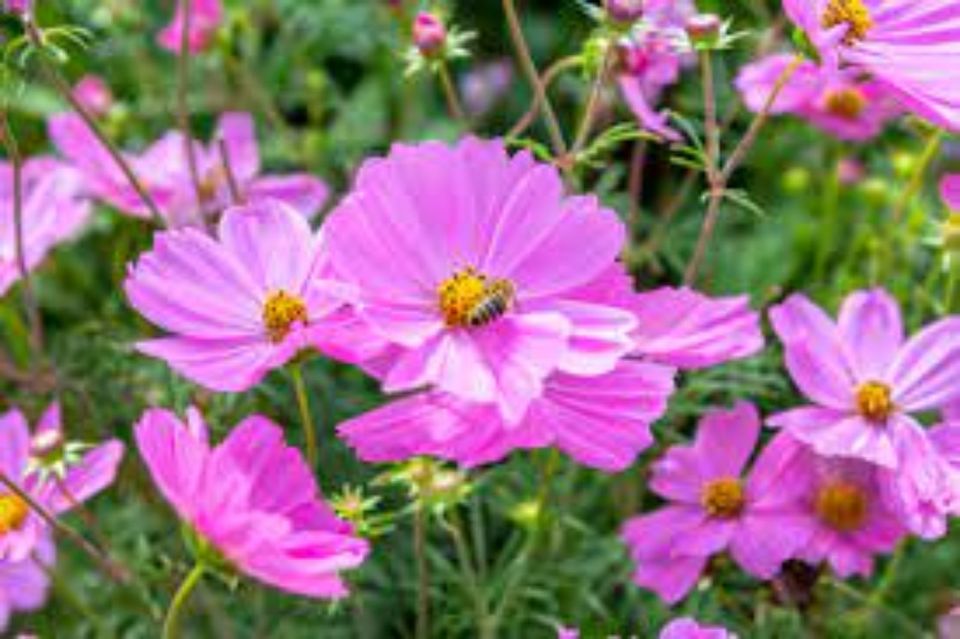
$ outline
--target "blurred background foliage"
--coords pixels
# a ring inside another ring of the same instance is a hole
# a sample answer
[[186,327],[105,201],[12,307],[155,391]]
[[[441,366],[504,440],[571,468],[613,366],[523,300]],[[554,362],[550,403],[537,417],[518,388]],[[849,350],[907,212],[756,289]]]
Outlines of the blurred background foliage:
[[[810,592],[801,570],[771,589],[718,561],[703,586],[674,612],[628,582],[631,566],[615,534],[625,517],[656,504],[645,492],[646,469],[664,445],[686,438],[695,419],[706,407],[752,397],[767,411],[797,403],[773,344],[761,357],[686,377],[668,415],[655,428],[659,445],[623,475],[608,476],[561,461],[551,493],[548,528],[529,557],[523,554],[545,454],[517,454],[505,463],[455,479],[462,490],[437,497],[430,529],[432,626],[436,637],[474,637],[476,599],[496,608],[507,594],[499,637],[551,637],[558,623],[582,627],[585,638],[617,634],[650,637],[669,617],[680,613],[727,625],[745,637],[911,637],[931,630],[935,617],[956,602],[960,539],[956,534],[933,545],[911,542],[895,560],[883,562],[874,581],[841,584],[824,575]],[[960,161],[960,148],[949,140],[898,224],[891,215],[916,169],[928,132],[907,120],[868,146],[839,144],[798,121],[777,118],[765,131],[734,184],[748,192],[760,211],[725,208],[706,266],[705,288],[713,293],[749,293],[759,307],[801,288],[831,308],[851,289],[881,283],[903,302],[912,327],[943,312],[941,256],[921,240],[945,214],[933,188],[935,176]],[[228,3],[229,19],[213,50],[193,59],[190,99],[194,130],[206,136],[223,110],[248,110],[256,114],[266,167],[308,169],[326,179],[342,195],[361,160],[399,140],[454,139],[463,132],[446,114],[442,94],[430,76],[404,77],[403,51],[409,46],[408,23],[417,2],[399,12],[378,0],[236,0]],[[163,364],[134,354],[131,343],[154,330],[128,308],[120,288],[127,262],[151,244],[147,226],[103,208],[79,240],[58,249],[35,278],[69,433],[78,438],[120,437],[129,443],[132,425],[147,406],[200,406],[219,435],[253,411],[290,425],[289,439],[300,442],[294,398],[282,373],[244,396],[209,394],[177,378]],[[348,504],[357,493],[378,498],[367,516],[378,534],[370,561],[350,576],[355,596],[335,606],[287,596],[253,585],[205,584],[191,607],[185,637],[407,637],[414,631],[415,582],[408,485],[381,478],[388,468],[364,466],[332,435],[335,424],[380,402],[376,386],[356,371],[314,357],[305,368],[322,444],[320,479],[326,494]],[[15,628],[48,637],[154,637],[159,614],[188,565],[175,518],[153,490],[136,455],[129,454],[118,485],[90,505],[100,535],[137,577],[132,588],[111,583],[72,547],[61,542],[56,593],[44,612],[16,619]],[[173,12],[173,3],[124,0],[41,0],[40,24],[78,24],[93,31],[94,45],[75,51],[66,71],[75,79],[89,71],[104,76],[119,102],[107,121],[109,134],[127,148],[139,148],[175,125],[175,58],[157,47],[153,37]],[[702,219],[702,179],[671,163],[670,150],[649,142],[644,148],[643,185],[629,261],[640,287],[679,282]],[[729,17],[752,34],[718,61],[721,113],[735,113],[723,141],[733,143],[748,123],[731,88],[731,78],[764,38],[788,35],[775,0],[712,1],[699,6]],[[574,0],[532,0],[519,3],[526,33],[540,67],[578,51],[594,26]],[[459,26],[477,33],[472,59],[456,64],[458,80],[482,63],[512,58],[499,1],[429,4]],[[43,118],[64,107],[36,80],[15,101],[14,125],[22,146],[32,153],[49,153]],[[626,217],[631,208],[626,185],[633,144],[620,145],[577,179]],[[475,123],[479,135],[502,136],[530,105],[531,93],[517,71],[508,91]],[[566,130],[573,131],[591,80],[573,72],[562,76],[550,92]],[[2,338],[26,365],[25,331],[15,292],[0,307]],[[702,110],[696,74],[689,72],[664,102],[696,123]],[[0,399],[37,417],[52,395],[4,381]],[[836,168],[841,159],[858,159],[866,169],[862,180],[839,184]],[[462,534],[478,570],[476,585],[462,571],[456,536]],[[630,118],[612,91],[602,126]],[[1,23],[8,37],[17,31],[13,20]],[[546,139],[539,123],[530,135]]]

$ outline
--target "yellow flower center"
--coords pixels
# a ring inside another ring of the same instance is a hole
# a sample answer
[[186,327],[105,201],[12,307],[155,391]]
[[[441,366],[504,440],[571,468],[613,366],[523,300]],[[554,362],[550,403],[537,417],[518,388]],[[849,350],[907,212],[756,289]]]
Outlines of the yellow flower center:
[[294,323],[308,324],[307,308],[305,302],[299,297],[282,290],[278,290],[269,294],[264,304],[262,314],[263,323],[270,341],[274,343],[281,342],[289,333],[291,328]]
[[895,410],[895,405],[891,396],[891,389],[886,383],[872,381],[868,381],[858,387],[855,398],[857,410],[861,416],[870,421],[879,424],[883,424]]
[[867,101],[863,93],[859,89],[853,88],[846,88],[828,91],[825,97],[825,107],[828,113],[837,117],[848,120],[856,120],[863,112],[866,106]]
[[840,532],[851,532],[857,530],[864,524],[868,511],[866,494],[857,486],[846,482],[838,481],[821,487],[817,493],[815,501],[815,508],[817,515],[824,524]]
[[513,304],[515,297],[515,286],[507,279],[492,279],[467,266],[442,282],[438,288],[439,309],[448,327],[475,327],[489,324],[505,314]]
[[720,518],[732,518],[740,514],[745,504],[745,497],[742,484],[738,478],[720,478],[709,482],[705,485],[701,497],[701,504],[710,516]]
[[826,30],[841,25],[847,25],[848,29],[843,41],[847,46],[864,39],[874,24],[868,9],[862,0],[830,0],[821,18],[821,24]]
[[0,536],[19,529],[25,521],[29,513],[29,508],[26,502],[18,496],[13,494],[2,494],[0,497]]

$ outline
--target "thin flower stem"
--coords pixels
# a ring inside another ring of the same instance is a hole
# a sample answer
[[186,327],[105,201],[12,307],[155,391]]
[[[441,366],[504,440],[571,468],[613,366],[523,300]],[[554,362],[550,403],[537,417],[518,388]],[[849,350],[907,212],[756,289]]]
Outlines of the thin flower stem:
[[203,224],[204,191],[199,172],[197,159],[191,131],[188,100],[190,49],[190,26],[192,10],[192,0],[181,0],[181,9],[183,16],[179,54],[178,58],[177,101],[177,114],[178,124],[183,137],[183,149],[191,181],[194,191],[198,216]]
[[429,619],[430,611],[429,600],[430,578],[429,565],[426,550],[427,526],[427,514],[424,502],[424,496],[421,495],[416,505],[414,520],[413,537],[414,552],[417,569],[417,600],[416,639],[428,639],[430,632],[430,623]]
[[717,168],[720,160],[719,133],[717,115],[711,50],[704,50],[701,54],[701,70],[704,106],[704,116],[707,158],[707,174],[708,182],[712,185],[717,182]]
[[29,326],[30,346],[33,356],[32,363],[39,363],[43,348],[43,330],[38,306],[27,262],[24,241],[23,214],[23,164],[16,138],[9,120],[8,111],[0,108],[0,135],[12,168],[13,215],[16,263],[22,283],[22,296]]
[[611,54],[612,46],[608,46],[601,61],[600,68],[594,81],[581,121],[571,149],[571,155],[576,156],[585,145],[592,131],[597,110],[604,87],[607,81],[608,73],[611,61]]
[[74,590],[67,581],[61,578],[51,566],[43,562],[35,551],[29,556],[36,566],[44,573],[51,584],[57,596],[65,601],[85,618],[93,624],[97,630],[98,635],[105,635],[105,629],[102,622],[98,616],[83,600]]
[[522,70],[534,93],[535,99],[540,105],[544,117],[555,155],[560,156],[566,155],[566,145],[558,119],[545,90],[525,39],[513,0],[502,0],[502,4],[512,42]]
[[60,96],[84,122],[102,144],[149,211],[155,223],[160,226],[164,226],[164,219],[156,203],[123,155],[107,137],[93,117],[74,95],[71,87],[55,65],[51,63],[43,52],[44,44],[43,34],[29,16],[24,19],[25,32],[31,43],[40,51],[41,55],[36,56],[40,63],[42,71],[48,82]]
[[227,183],[231,198],[232,204],[238,205],[244,203],[244,197],[239,187],[229,154],[226,142],[223,138],[217,140],[218,150],[222,167],[226,176]]
[[316,467],[318,455],[315,427],[309,405],[307,391],[302,372],[302,366],[298,361],[290,365],[290,371],[305,439],[307,460],[312,471]]
[[122,568],[116,565],[106,553],[95,546],[76,530],[56,517],[4,473],[0,472],[0,483],[8,490],[22,500],[48,525],[54,530],[65,537],[92,558],[105,574],[118,583],[128,582],[129,578]]
[[457,553],[458,559],[463,577],[474,604],[478,634],[482,638],[493,637],[492,630],[485,600],[480,586],[480,582],[477,573],[474,568],[461,517],[454,508],[449,521],[441,518],[441,523],[450,535]]
[[[543,96],[547,95],[549,87],[560,73],[581,64],[581,58],[577,56],[569,56],[556,61],[544,72],[539,81],[543,89]],[[541,94],[535,92],[533,99],[528,109],[506,134],[506,138],[516,138],[526,131],[536,118],[541,109],[542,103]]]
[[635,238],[640,222],[640,201],[642,197],[643,185],[643,171],[647,147],[646,140],[641,139],[636,141],[632,153],[628,181],[629,206],[627,219],[630,236],[631,244]]
[[514,570],[509,576],[500,596],[500,601],[490,620],[490,627],[491,637],[496,635],[496,631],[513,601],[515,590],[520,587],[527,573],[527,567],[540,537],[546,528],[548,507],[553,477],[560,459],[560,454],[556,448],[552,448],[541,473],[539,490],[536,498],[537,514],[535,529],[529,533],[526,543],[514,561]]
[[[692,258],[687,266],[684,277],[684,284],[689,287],[695,283],[718,220],[721,205],[729,179],[745,158],[767,120],[777,98],[805,58],[797,56],[780,75],[762,107],[752,120],[747,130],[725,163],[720,165],[718,157],[708,160],[709,200],[703,223]],[[708,81],[705,72],[704,93],[706,98],[708,91],[712,96],[713,86],[712,72]],[[706,115],[707,124],[708,150],[710,137],[709,122],[712,112],[715,123],[715,112],[711,110]],[[711,171],[710,166],[712,161],[716,163]]]
[[438,76],[447,104],[448,109],[451,117],[468,127],[469,125],[469,120],[463,107],[456,87],[452,79],[448,65],[444,62],[440,62],[437,72]]
[[175,639],[180,636],[179,630],[180,620],[185,605],[193,591],[203,576],[205,571],[204,564],[197,562],[180,585],[171,603],[164,620],[162,634],[162,639]]
[[937,153],[943,141],[944,131],[938,127],[930,136],[906,188],[896,202],[892,215],[894,223],[901,221],[908,207],[922,187],[925,174]]

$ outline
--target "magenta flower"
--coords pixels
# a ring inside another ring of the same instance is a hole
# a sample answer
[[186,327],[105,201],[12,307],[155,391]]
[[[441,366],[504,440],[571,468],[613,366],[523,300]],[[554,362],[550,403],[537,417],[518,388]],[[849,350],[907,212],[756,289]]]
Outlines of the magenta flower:
[[[213,142],[206,146],[198,142],[193,143],[198,167],[201,204],[198,208],[197,193],[188,164],[183,136],[177,131],[169,132],[142,153],[126,157],[171,226],[203,225],[205,217],[214,216],[233,203],[227,169],[224,165],[217,140],[224,140],[229,165],[242,199],[251,203],[269,199],[281,200],[308,218],[317,213],[330,192],[322,181],[308,174],[260,175],[260,158],[252,115],[243,113],[227,113],[220,117]],[[88,189],[92,195],[104,200],[124,213],[137,217],[149,217],[149,212],[137,193],[87,126],[75,114],[59,114],[49,119],[49,133],[58,150],[82,173]]]
[[960,51],[956,46],[960,33],[960,6],[943,0],[783,0],[785,11],[793,22],[804,31],[827,67],[841,66],[870,77],[896,96],[901,104],[918,115],[949,129],[960,128],[960,89],[954,81],[954,70],[960,63]]
[[447,31],[441,19],[434,14],[422,10],[416,15],[412,25],[412,36],[414,45],[423,55],[430,56],[439,53],[445,46],[447,39]]
[[[191,9],[188,39],[188,51],[192,54],[199,53],[208,48],[211,44],[224,19],[224,11],[221,0],[191,0]],[[185,17],[183,1],[177,0],[177,8],[173,21],[158,34],[157,41],[161,47],[175,54],[180,54]]]
[[906,530],[897,513],[887,502],[882,489],[885,471],[869,463],[854,459],[821,457],[786,433],[781,433],[776,440],[783,440],[784,456],[796,456],[790,481],[805,485],[805,489],[798,495],[796,503],[797,513],[809,517],[810,533],[809,541],[798,550],[796,557],[812,564],[827,561],[835,573],[843,579],[857,574],[867,577],[872,573],[873,557],[878,554],[890,552],[905,535]]
[[743,476],[744,468],[756,445],[760,429],[759,414],[751,404],[739,403],[732,410],[711,412],[701,420],[693,446],[673,446],[654,467],[650,485],[654,492],[668,500],[669,504],[653,513],[632,518],[623,526],[622,537],[637,564],[634,580],[638,585],[652,590],[671,605],[683,598],[695,584],[711,556],[727,549],[744,571],[766,580],[778,572],[781,563],[792,556],[807,537],[804,518],[790,510],[799,486],[790,480],[791,460],[778,445],[766,446],[747,477]]
[[[884,85],[876,81],[862,79],[853,69],[841,70],[819,67],[811,62],[803,62],[773,104],[772,112],[792,114],[806,120],[826,132],[842,140],[863,141],[879,135],[889,121],[900,116],[903,110]],[[743,68],[736,79],[736,85],[749,109],[757,113],[763,108],[779,78],[792,62],[794,56],[777,54],[765,57]]]
[[942,177],[940,184],[940,191],[942,199],[951,210],[956,212],[960,212],[960,174],[953,174]]
[[938,537],[944,530],[944,515],[953,509],[960,493],[941,464],[923,429],[910,413],[941,409],[960,397],[960,387],[956,383],[960,370],[960,318],[948,318],[933,324],[906,342],[898,305],[881,289],[853,293],[844,301],[836,324],[806,298],[796,295],[770,311],[774,328],[784,345],[786,365],[796,385],[815,404],[776,414],[767,420],[772,426],[781,427],[822,455],[858,458],[890,469],[886,485],[904,520],[913,532],[928,537]]
[[701,625],[695,620],[688,617],[676,619],[672,621],[662,629],[659,635],[659,639],[737,639],[737,636],[722,627]]
[[844,301],[836,324],[804,296],[795,295],[770,311],[773,327],[783,343],[787,368],[798,388],[815,404],[774,415],[768,420],[771,425],[785,428],[798,439],[809,444],[821,455],[855,457],[893,469],[898,468],[897,445],[909,432],[921,428],[909,413],[938,409],[960,397],[960,387],[954,382],[960,374],[960,318],[950,318],[936,322],[906,342],[899,307],[885,291],[874,289],[853,293]]
[[360,170],[353,191],[331,215],[327,223],[331,259],[336,272],[357,286],[359,314],[375,332],[393,346],[395,356],[382,375],[387,393],[431,386],[472,402],[496,404],[508,423],[519,423],[530,403],[543,394],[544,380],[555,371],[583,376],[607,374],[630,349],[634,318],[623,310],[573,299],[573,292],[602,274],[615,260],[625,241],[623,224],[592,197],[567,197],[555,167],[536,163],[527,152],[509,157],[500,142],[468,138],[453,147],[438,143],[395,145],[387,158],[367,161]]
[[651,363],[623,361],[613,372],[594,377],[579,377],[558,373],[547,379],[542,396],[534,400],[519,423],[512,424],[503,419],[494,405],[472,403],[441,392],[425,392],[402,399],[341,424],[337,431],[365,462],[395,461],[422,455],[430,455],[452,460],[468,467],[499,461],[513,450],[555,446],[581,464],[611,472],[622,471],[633,462],[637,454],[651,445],[650,424],[662,415],[674,386],[672,368]]
[[239,392],[254,386],[271,370],[282,366],[303,349],[317,348],[324,354],[352,361],[369,356],[366,349],[379,350],[379,340],[369,340],[345,305],[352,300],[352,289],[332,278],[322,237],[313,233],[304,218],[280,202],[267,202],[228,209],[221,220],[217,239],[191,228],[156,233],[154,249],[143,255],[131,268],[124,288],[132,305],[148,319],[174,335],[138,343],[139,351],[164,360],[182,375],[213,390]]
[[[31,270],[38,266],[54,246],[70,238],[85,224],[89,217],[90,202],[82,197],[81,182],[77,173],[66,166],[48,158],[35,158],[27,161],[23,167],[21,184],[23,189],[22,212],[24,256],[27,268]],[[0,162],[0,295],[5,294],[20,277],[21,273],[17,260],[14,220],[13,169],[9,164]]]
[[[5,434],[4,446],[0,450],[0,471],[52,515],[62,514],[97,494],[112,483],[123,454],[123,445],[115,439],[91,448],[76,448],[66,443],[61,430],[59,406],[53,403],[42,417],[32,438],[25,416],[15,408],[0,416],[0,428]],[[38,514],[33,511],[24,499],[0,485],[0,562],[18,563],[27,560],[48,535],[48,526]],[[40,470],[49,466],[54,467],[49,474]]]
[[321,497],[315,481],[300,452],[285,445],[281,428],[262,416],[251,416],[237,425],[220,445],[211,448],[203,419],[197,410],[189,410],[185,424],[167,410],[149,409],[134,428],[138,448],[158,488],[184,522],[231,567],[266,584],[290,592],[317,598],[340,598],[348,593],[339,572],[361,565],[369,550],[367,542],[354,536],[351,525],[337,518]]
[[46,531],[38,540],[30,556],[17,562],[0,558],[0,633],[7,630],[13,612],[28,612],[40,609],[46,601],[50,583],[46,572],[51,569],[55,560],[55,548],[50,532]]
[[681,44],[687,19],[696,14],[696,9],[689,0],[645,0],[642,18],[627,37],[618,44],[619,70],[618,82],[623,98],[642,127],[668,140],[680,140],[680,134],[669,125],[669,119],[666,113],[656,111],[655,106],[666,89],[678,82],[682,69],[692,63],[693,59],[689,52]]
[[73,95],[88,112],[96,116],[104,116],[109,112],[113,104],[113,95],[109,87],[101,77],[93,74],[87,74],[81,78],[73,88]]

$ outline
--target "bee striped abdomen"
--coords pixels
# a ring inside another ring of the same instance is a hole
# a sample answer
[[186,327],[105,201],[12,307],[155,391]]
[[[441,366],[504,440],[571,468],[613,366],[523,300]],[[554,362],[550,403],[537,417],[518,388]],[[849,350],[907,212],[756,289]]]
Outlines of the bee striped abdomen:
[[488,325],[508,312],[514,300],[515,292],[512,283],[506,280],[495,280],[488,286],[482,299],[471,308],[466,317],[466,324],[472,327],[476,327]]

